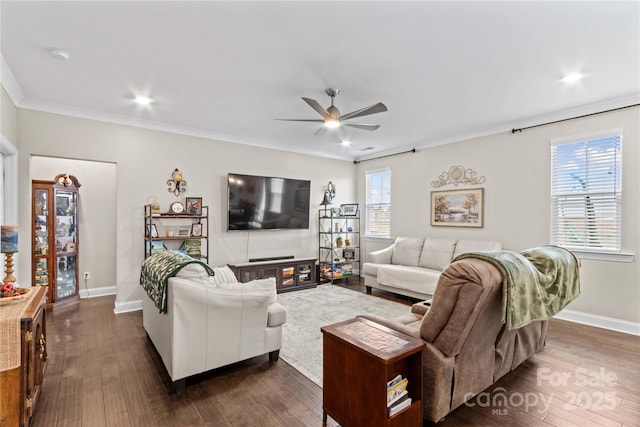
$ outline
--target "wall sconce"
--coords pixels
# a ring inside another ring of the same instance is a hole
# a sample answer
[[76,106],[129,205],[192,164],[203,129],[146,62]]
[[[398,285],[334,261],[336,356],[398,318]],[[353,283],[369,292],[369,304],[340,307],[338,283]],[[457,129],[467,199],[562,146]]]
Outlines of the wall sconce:
[[333,184],[330,180],[327,186],[327,190],[329,198],[330,202],[331,201],[335,198],[336,188],[335,184]]
[[176,197],[182,193],[186,191],[186,187],[187,183],[183,178],[182,172],[181,172],[176,168],[172,173],[172,178],[167,181],[167,185],[169,186],[168,191],[173,193]]

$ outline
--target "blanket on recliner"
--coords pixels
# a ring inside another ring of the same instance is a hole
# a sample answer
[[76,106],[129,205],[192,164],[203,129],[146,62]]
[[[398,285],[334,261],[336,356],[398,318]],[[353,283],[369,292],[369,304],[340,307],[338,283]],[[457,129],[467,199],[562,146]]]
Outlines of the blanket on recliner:
[[167,250],[154,253],[143,261],[140,277],[140,283],[161,313],[167,313],[167,289],[168,279],[176,275],[185,266],[191,264],[201,264],[211,277],[216,273],[205,263],[180,252]]
[[507,324],[508,329],[519,328],[533,321],[548,319],[559,312],[580,293],[579,269],[579,261],[570,251],[556,246],[541,246],[518,253],[509,251],[477,252],[460,254],[454,261],[466,258],[477,258],[488,262],[495,266],[501,273],[503,278],[503,303],[502,322]]

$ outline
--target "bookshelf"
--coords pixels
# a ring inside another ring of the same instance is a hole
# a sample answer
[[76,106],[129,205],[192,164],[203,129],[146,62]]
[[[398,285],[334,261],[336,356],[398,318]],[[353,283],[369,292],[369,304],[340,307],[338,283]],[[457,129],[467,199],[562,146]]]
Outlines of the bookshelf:
[[359,280],[360,260],[360,219],[359,214],[352,216],[338,215],[332,210],[319,210],[319,249],[320,279],[326,282],[343,281],[348,281],[351,276]]
[[153,211],[152,204],[144,205],[145,238],[144,243],[144,257],[146,258],[157,251],[168,249],[184,251],[188,255],[208,263],[208,206],[203,206],[201,215],[161,213]]

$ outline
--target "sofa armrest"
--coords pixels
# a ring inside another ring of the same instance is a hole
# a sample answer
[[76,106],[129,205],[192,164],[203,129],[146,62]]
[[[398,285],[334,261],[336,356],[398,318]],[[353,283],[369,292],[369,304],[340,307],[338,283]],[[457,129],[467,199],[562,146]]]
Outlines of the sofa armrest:
[[285,307],[278,303],[272,303],[268,306],[267,315],[267,327],[275,327],[283,325],[286,321],[286,311]]
[[394,245],[389,246],[389,247],[376,251],[369,253],[369,262],[380,264],[391,264]]

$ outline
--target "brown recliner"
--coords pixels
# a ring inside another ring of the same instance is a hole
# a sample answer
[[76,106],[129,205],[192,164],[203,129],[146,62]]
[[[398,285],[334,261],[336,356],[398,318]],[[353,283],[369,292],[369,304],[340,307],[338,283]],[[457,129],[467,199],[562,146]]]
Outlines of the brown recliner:
[[442,272],[430,306],[417,303],[412,308],[411,313],[392,320],[373,315],[361,316],[391,328],[422,339],[426,342],[422,353],[423,369],[423,419],[438,422],[456,408],[490,386],[501,377],[544,348],[548,321],[536,321],[517,329],[509,330],[502,322],[502,275],[492,264],[479,259],[467,258],[452,263]]

